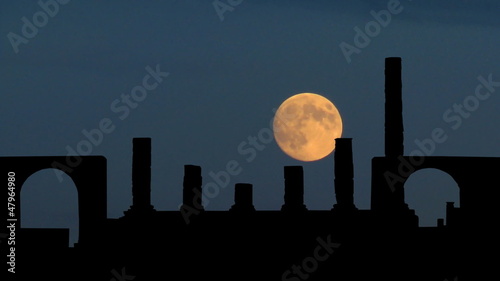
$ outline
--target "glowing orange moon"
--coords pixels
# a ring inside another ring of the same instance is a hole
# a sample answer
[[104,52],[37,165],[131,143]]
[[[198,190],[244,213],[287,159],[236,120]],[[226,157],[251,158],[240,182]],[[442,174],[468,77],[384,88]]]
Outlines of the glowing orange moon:
[[275,114],[273,122],[273,130],[275,139],[281,150],[294,159],[302,161],[314,161],[319,160],[329,155],[335,148],[335,139],[340,138],[343,130],[342,120],[339,111],[331,101],[320,95],[312,93],[302,93],[290,97],[283,102],[278,109]]

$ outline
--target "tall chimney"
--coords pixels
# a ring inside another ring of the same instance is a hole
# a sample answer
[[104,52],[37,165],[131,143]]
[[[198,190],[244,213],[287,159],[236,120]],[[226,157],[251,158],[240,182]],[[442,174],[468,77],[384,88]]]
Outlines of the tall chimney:
[[385,153],[386,157],[396,158],[399,156],[404,154],[404,147],[403,142],[404,138],[403,133],[402,99],[401,61],[401,58],[397,57],[389,57],[385,59]]
[[184,168],[183,193],[183,206],[180,208],[191,208],[200,211],[204,210],[202,203],[202,184],[201,167],[193,165],[185,165]]
[[335,180],[334,178],[336,200],[337,202],[334,206],[334,210],[354,210],[356,209],[353,198],[354,188],[354,183],[353,179],[354,173],[352,149],[352,138],[337,138],[336,140],[334,159],[334,166]]
[[126,214],[134,213],[138,213],[142,214],[154,211],[150,198],[151,196],[151,138],[133,138],[133,148],[132,171],[132,186],[133,204],[130,209]]
[[236,183],[235,186],[234,202],[235,204],[231,207],[230,211],[255,211],[255,209],[253,205],[252,184],[244,183]]
[[306,207],[303,203],[304,184],[303,183],[303,166],[285,166],[284,169],[285,185],[284,204],[281,209],[283,211],[303,211],[308,209]]

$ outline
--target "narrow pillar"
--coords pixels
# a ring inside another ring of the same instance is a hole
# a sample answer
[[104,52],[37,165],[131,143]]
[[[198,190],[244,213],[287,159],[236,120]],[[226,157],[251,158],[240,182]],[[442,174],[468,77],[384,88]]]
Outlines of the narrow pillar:
[[198,211],[203,211],[204,209],[202,203],[202,184],[201,167],[193,165],[185,165],[184,168],[183,191],[183,206],[180,208],[189,209],[194,209]]
[[337,138],[336,140],[334,159],[334,166],[335,180],[334,178],[336,200],[337,202],[334,206],[334,210],[355,210],[356,208],[354,204],[354,183],[353,179],[354,175],[354,171],[352,149],[352,138]]
[[404,154],[404,147],[403,143],[404,139],[404,135],[402,105],[402,93],[401,64],[401,58],[397,57],[389,57],[385,59],[385,156],[397,158],[399,156]]
[[151,204],[151,138],[133,138],[132,175],[132,187],[133,203],[129,210],[124,213],[129,214],[135,213],[138,214],[145,214],[154,211],[154,208]]
[[284,204],[281,209],[283,211],[302,211],[307,210],[306,206],[303,203],[304,186],[303,181],[303,166],[285,166],[284,169],[285,185]]
[[[386,170],[394,175],[398,175],[400,163],[404,152],[404,138],[402,98],[401,58],[397,57],[389,57],[385,59],[385,156],[387,159],[387,165]],[[404,201],[404,191],[403,182],[398,181],[387,187],[386,193],[390,199],[386,207],[390,209],[402,209],[407,210],[408,208]]]
[[252,184],[244,183],[236,183],[235,185],[234,202],[230,210],[233,211],[240,211],[242,212],[255,211],[255,209],[253,205],[253,188]]

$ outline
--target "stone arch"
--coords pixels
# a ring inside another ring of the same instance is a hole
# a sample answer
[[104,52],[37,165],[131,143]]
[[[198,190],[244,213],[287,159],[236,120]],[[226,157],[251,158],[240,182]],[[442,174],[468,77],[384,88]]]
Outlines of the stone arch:
[[[414,210],[419,219],[419,226],[437,226],[437,218],[445,219],[447,202],[459,203],[459,190],[458,185],[454,179],[448,174],[441,170],[433,168],[420,169],[411,174],[404,183],[405,195],[405,202],[409,208]],[[459,207],[455,203],[454,207]]]
[[498,188],[500,184],[500,178],[497,176],[500,169],[500,158],[492,157],[455,157],[433,156],[418,157],[408,156],[401,156],[397,159],[385,157],[376,157],[372,159],[372,184],[371,205],[373,210],[378,211],[394,211],[400,206],[405,205],[404,200],[404,182],[416,171],[427,168],[434,168],[442,171],[450,175],[455,181],[459,188],[459,202],[462,213],[468,215],[472,219],[489,216],[494,213],[494,207],[498,198]]
[[[107,217],[107,181],[106,158],[102,156],[74,156],[70,157],[60,156],[34,156],[30,157],[0,157],[0,167],[1,173],[7,180],[8,172],[15,172],[15,186],[16,218],[18,222],[16,225],[16,232],[20,227],[20,195],[23,184],[31,175],[41,170],[49,168],[57,169],[67,174],[73,181],[76,187],[78,196],[79,229],[78,240],[79,244],[94,244],[99,242],[99,232],[105,225]],[[2,202],[6,202],[7,193],[2,193]],[[69,160],[78,160],[76,163]]]
[[60,173],[60,170],[48,169],[42,169],[28,177],[21,190],[19,206],[20,227],[24,230],[27,228],[35,229],[67,229],[69,234],[68,239],[70,248],[73,244],[78,242],[78,196],[76,187],[71,178],[64,173],[61,174],[63,181],[60,181],[58,177],[54,176],[54,173]]

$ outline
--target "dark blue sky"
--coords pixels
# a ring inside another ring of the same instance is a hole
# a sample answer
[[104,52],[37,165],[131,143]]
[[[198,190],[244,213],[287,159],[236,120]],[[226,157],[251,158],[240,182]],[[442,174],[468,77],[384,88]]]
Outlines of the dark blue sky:
[[[489,96],[481,100],[473,98],[480,77],[500,82],[500,21],[497,15],[499,1],[425,1],[303,1],[219,1],[238,4],[222,14],[208,1],[65,1],[48,15],[36,1],[2,1],[0,5],[1,57],[1,91],[0,116],[3,121],[0,154],[4,156],[67,155],[67,147],[77,150],[78,143],[86,139],[82,131],[97,129],[102,119],[110,120],[114,129],[92,148],[91,155],[104,155],[108,160],[108,218],[121,217],[131,204],[131,157],[133,137],[152,137],[152,202],[157,210],[176,210],[181,202],[183,164],[202,165],[204,183],[213,182],[209,173],[224,170],[230,160],[237,161],[242,172],[230,178],[230,183],[207,202],[206,210],[227,210],[233,203],[233,183],[246,182],[254,184],[254,205],[259,210],[278,210],[283,203],[283,165],[303,165],[305,176],[305,202],[309,209],[330,209],[335,202],[333,190],[333,155],[316,162],[303,163],[286,156],[272,140],[249,161],[250,154],[241,154],[237,147],[249,148],[248,139],[269,126],[274,110],[289,96],[303,92],[313,92],[329,98],[338,108],[344,121],[344,137],[353,138],[355,173],[355,202],[360,209],[370,208],[370,188],[371,158],[384,154],[384,57],[398,56],[403,58],[403,97],[406,153],[422,149],[414,142],[430,138],[433,130],[440,128],[446,133],[446,141],[436,144],[429,155],[460,156],[500,156],[497,122],[500,87],[495,86]],[[70,226],[75,229],[76,193],[68,176],[60,183],[54,172],[48,169],[33,175],[25,185],[23,193],[23,226],[42,227]],[[438,170],[423,170],[412,176],[406,184],[407,202],[422,218],[422,225],[433,225],[437,217],[443,217],[445,201],[458,201],[458,190],[452,178]],[[121,99],[142,83],[149,67],[170,74],[133,104]],[[392,6],[391,19],[374,26],[374,14],[387,9]],[[364,30],[367,25],[372,28],[369,42],[354,41],[358,29]],[[343,42],[359,49],[347,59],[340,46]],[[23,17],[32,24],[38,23],[37,32],[27,27]],[[455,104],[463,106],[461,114]],[[53,222],[47,216],[57,216]]]

